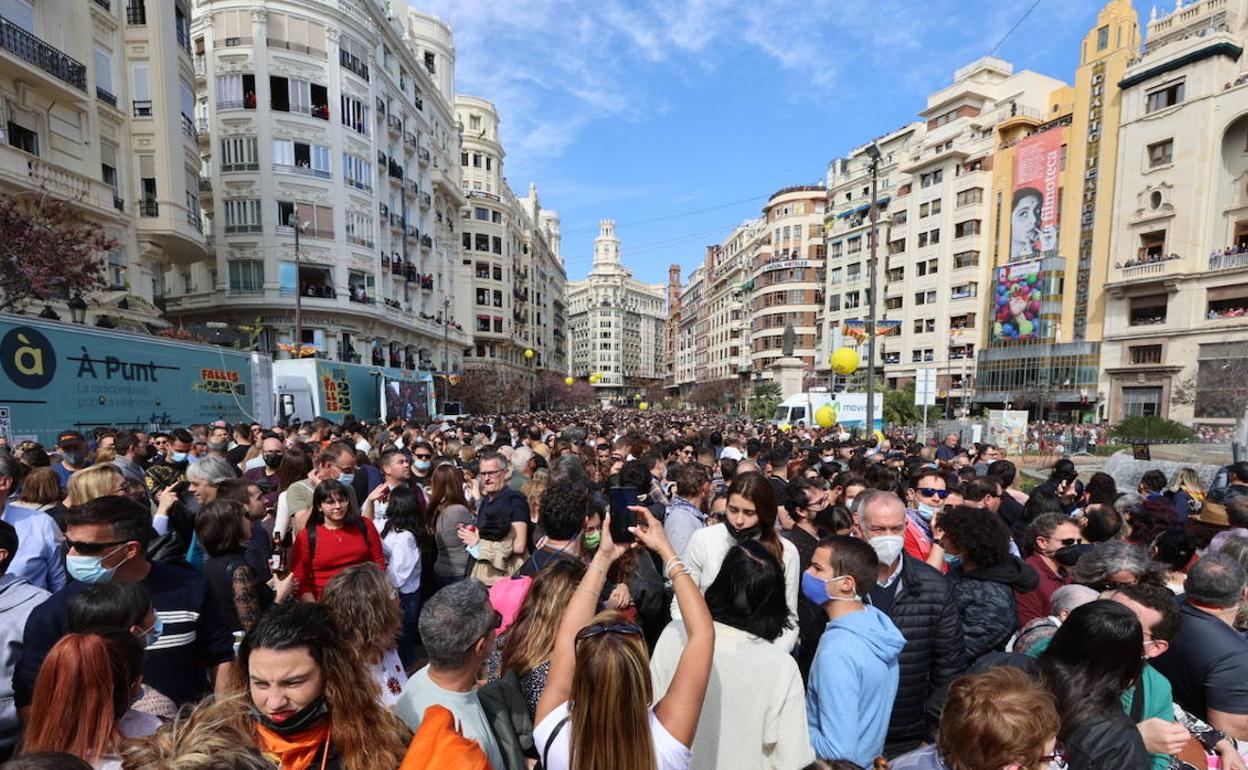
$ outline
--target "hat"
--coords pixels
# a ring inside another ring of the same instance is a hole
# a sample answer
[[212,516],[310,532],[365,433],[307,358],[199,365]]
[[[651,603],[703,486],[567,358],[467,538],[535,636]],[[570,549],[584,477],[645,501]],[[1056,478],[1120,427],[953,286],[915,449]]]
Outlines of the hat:
[[58,435],[57,444],[58,447],[62,447],[79,444],[86,444],[85,436],[81,432],[74,430],[67,430],[62,432]]

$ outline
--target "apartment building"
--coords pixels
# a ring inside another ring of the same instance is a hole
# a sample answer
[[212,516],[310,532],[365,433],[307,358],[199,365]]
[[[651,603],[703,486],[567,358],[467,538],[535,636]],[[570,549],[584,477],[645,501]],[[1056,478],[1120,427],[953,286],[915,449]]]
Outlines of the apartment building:
[[692,271],[680,292],[680,305],[681,311],[677,329],[675,383],[681,395],[687,396],[698,384],[698,369],[699,353],[706,354],[698,347],[703,309],[704,279],[704,267],[700,266]]
[[[43,192],[70,202],[88,219],[101,225],[119,245],[101,258],[105,263],[105,289],[87,300],[86,322],[140,330],[166,325],[160,318],[166,298],[165,272],[169,267],[204,259],[208,254],[199,212],[199,164],[193,113],[194,75],[189,38],[190,2],[146,3],[142,0],[93,0],[86,2],[13,0],[5,3],[0,21],[0,94],[5,116],[0,133],[0,192],[16,195]],[[70,318],[65,302],[52,302],[50,312]]]
[[663,338],[668,315],[664,286],[647,284],[637,280],[622,263],[620,245],[613,220],[600,220],[600,232],[596,239],[592,267],[586,279],[569,282],[567,286],[567,308],[571,342],[571,374],[581,378],[597,372],[602,377],[595,385],[601,400],[623,399],[629,392],[662,382],[663,378]]
[[987,334],[978,361],[976,402],[991,408],[1004,406],[1030,410],[1034,416],[1076,420],[1104,418],[1104,401],[1098,394],[1098,371],[1103,365],[1101,346],[1111,229],[1117,217],[1112,207],[1119,162],[1119,114],[1124,102],[1118,85],[1139,47],[1139,19],[1128,0],[1111,0],[1100,12],[1097,23],[1084,38],[1074,84],[1053,90],[1043,111],[1021,110],[996,126],[992,205],[990,210],[992,287],[985,305]]
[[[231,0],[201,0],[188,32],[198,93],[193,104],[181,104],[184,129],[193,109],[201,178],[197,192],[215,258],[181,265],[170,271],[170,316],[182,323],[211,321],[260,328],[260,348],[281,357],[297,342],[324,358],[408,368],[460,369],[461,354],[471,339],[455,306],[460,214],[466,202],[460,182],[459,135],[453,108],[454,50],[450,28],[396,1],[346,0],[332,4],[309,0],[267,0],[242,6]],[[295,340],[296,295],[302,308],[301,340]]]
[[[462,213],[460,284],[472,289],[457,295],[457,315],[471,320],[472,344],[465,349],[465,366],[487,366],[500,372],[532,378],[538,370],[566,371],[566,353],[555,353],[563,347],[563,323],[556,324],[555,304],[562,301],[566,279],[559,254],[559,222],[557,212],[541,209],[536,187],[531,186],[526,199],[518,199],[508,185],[503,173],[504,151],[499,134],[500,120],[496,109],[487,99],[457,94],[454,104],[462,139],[460,158],[463,192],[468,202]],[[531,359],[525,355],[527,350],[535,352]]]
[[1243,0],[1199,0],[1165,13],[1154,12],[1147,24],[1146,46],[1121,74],[1111,80],[1121,105],[1121,127],[1117,134],[1117,180],[1105,289],[1107,294],[1100,388],[1106,399],[1104,414],[1111,421],[1134,415],[1158,415],[1191,424],[1231,425],[1243,416],[1248,393],[1248,85],[1241,54],[1248,41],[1248,3]]
[[794,357],[803,359],[813,373],[817,351],[817,319],[824,302],[825,247],[823,233],[826,191],[821,185],[788,187],[773,193],[763,210],[763,228],[767,231],[759,237],[750,270],[750,278],[745,282],[743,291],[749,292],[751,317],[750,354],[752,368],[762,373],[762,378],[771,379],[770,365],[783,355],[783,340],[785,327],[792,324],[795,334]]
[[666,296],[668,311],[664,334],[663,371],[665,393],[670,397],[675,397],[679,393],[676,382],[676,375],[679,327],[682,314],[681,293],[681,265],[671,264],[669,268]]

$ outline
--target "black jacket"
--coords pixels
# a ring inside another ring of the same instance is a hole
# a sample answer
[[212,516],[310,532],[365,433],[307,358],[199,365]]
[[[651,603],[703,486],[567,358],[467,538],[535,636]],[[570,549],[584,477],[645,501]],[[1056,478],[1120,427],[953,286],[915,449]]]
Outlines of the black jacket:
[[1137,728],[1122,711],[1106,714],[1104,719],[1094,721],[1078,726],[1062,739],[1068,755],[1068,770],[1148,770],[1151,766],[1151,757],[1146,751]]
[[932,741],[950,682],[965,670],[961,617],[954,600],[954,585],[935,568],[903,554],[902,582],[888,614],[907,641],[900,655],[900,680],[886,739],[885,754],[890,758],[915,748],[920,741]]
[[1007,561],[962,575],[955,588],[955,598],[961,617],[966,655],[969,663],[990,651],[1003,649],[1005,644],[1018,626],[1015,590],[1025,594],[1038,586],[1038,576],[1031,566],[1011,556]]

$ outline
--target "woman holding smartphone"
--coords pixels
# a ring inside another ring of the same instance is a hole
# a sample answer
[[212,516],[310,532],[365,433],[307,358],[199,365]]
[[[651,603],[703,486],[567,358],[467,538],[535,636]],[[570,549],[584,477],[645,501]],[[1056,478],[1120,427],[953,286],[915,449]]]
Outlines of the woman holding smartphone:
[[640,628],[611,611],[594,614],[610,566],[630,549],[613,541],[608,520],[602,531],[601,544],[573,595],[558,631],[547,683],[535,713],[534,741],[545,769],[555,770],[687,770],[692,758],[691,747],[710,675],[715,633],[708,607],[689,571],[672,549],[661,526],[644,507],[632,508],[642,525],[631,529],[635,539],[660,556],[684,616],[687,640],[666,695],[651,707],[653,694],[647,649]]
[[[715,580],[726,556],[734,545],[750,539],[760,542],[783,566],[785,598],[790,614],[790,625],[772,642],[787,651],[792,649],[798,640],[797,606],[801,572],[799,554],[792,542],[779,536],[776,529],[777,505],[771,483],[760,472],[736,474],[727,491],[727,502],[724,521],[697,531],[690,539],[682,557],[700,592],[704,593]],[[672,602],[672,618],[681,618],[679,602]]]

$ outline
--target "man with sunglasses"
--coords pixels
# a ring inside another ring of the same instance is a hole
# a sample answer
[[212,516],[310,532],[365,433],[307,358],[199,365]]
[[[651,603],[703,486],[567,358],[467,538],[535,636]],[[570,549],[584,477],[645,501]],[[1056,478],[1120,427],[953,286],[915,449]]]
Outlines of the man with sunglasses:
[[198,572],[148,560],[144,549],[154,534],[148,508],[123,497],[105,495],[73,510],[66,519],[67,570],[74,579],[32,612],[25,626],[23,650],[13,682],[18,710],[30,707],[39,667],[50,649],[67,631],[69,601],[91,584],[112,582],[144,584],[151,595],[153,607],[163,626],[162,636],[147,648],[143,664],[143,682],[180,705],[197,702],[208,692],[210,680],[218,693],[224,692],[233,655],[233,638],[205,578]]
[[484,586],[476,580],[468,579],[450,585],[436,592],[423,607],[419,620],[420,636],[430,662],[407,681],[395,707],[396,714],[414,731],[418,729],[428,706],[440,705],[452,712],[463,736],[477,743],[485,753],[493,770],[507,770],[513,766],[505,762],[499,742],[477,692],[478,673],[495,646],[495,638],[502,621],[501,615],[494,609]]
[[939,542],[939,530],[938,519],[949,493],[946,480],[939,470],[930,466],[922,469],[912,478],[909,491],[910,506],[907,511],[907,522],[904,545],[907,554],[944,572],[946,568],[944,562],[944,551]]

